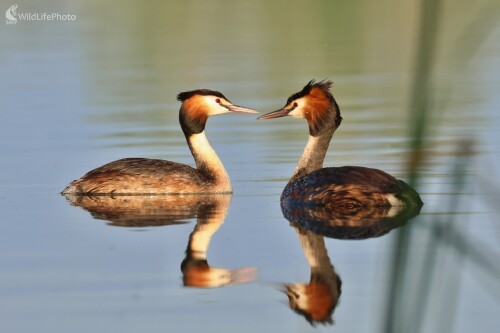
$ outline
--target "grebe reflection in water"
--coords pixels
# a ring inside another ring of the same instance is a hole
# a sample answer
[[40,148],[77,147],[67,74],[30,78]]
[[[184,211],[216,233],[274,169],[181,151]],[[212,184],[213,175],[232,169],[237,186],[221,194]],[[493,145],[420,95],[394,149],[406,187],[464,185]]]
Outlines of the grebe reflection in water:
[[74,206],[79,207],[89,212],[94,219],[107,221],[108,225],[112,226],[132,228],[155,227],[189,223],[187,220],[195,218],[199,215],[208,210],[215,211],[226,209],[225,205],[225,201],[230,200],[231,194],[215,194],[185,195],[182,194],[178,195],[150,195],[146,196],[134,195],[128,195],[110,196],[106,195],[84,196],[65,195],[66,199]]
[[300,202],[316,205],[342,205],[350,207],[369,206],[391,206],[408,205],[421,206],[422,202],[417,192],[403,181],[399,180],[380,170],[363,167],[351,166],[323,168],[323,164],[328,147],[335,130],[339,127],[342,120],[339,107],[330,91],[332,81],[324,81],[316,82],[312,79],[302,90],[290,96],[283,108],[260,117],[257,119],[269,119],[287,116],[306,119],[309,127],[309,139],[302,156],[292,176],[282,194],[282,198],[290,198]]
[[342,205],[298,205],[296,200],[288,198],[281,201],[281,209],[284,216],[290,222],[292,226],[306,229],[318,234],[331,238],[342,239],[354,239],[358,240],[379,237],[388,233],[392,230],[406,225],[408,221],[420,214],[421,206],[372,206],[354,207]]
[[338,304],[342,291],[342,281],[331,262],[324,241],[324,237],[306,229],[295,227],[294,229],[299,237],[302,249],[310,267],[310,279],[308,283],[287,283],[283,284],[283,291],[288,297],[289,303],[289,307],[297,313],[303,316],[312,326],[318,323],[325,324],[333,324],[332,316],[334,311]]
[[190,287],[209,288],[252,282],[256,279],[257,268],[253,267],[245,267],[233,270],[209,265],[207,257],[207,253],[212,237],[224,223],[231,200],[231,194],[200,194],[196,195],[114,196],[66,196],[72,205],[80,207],[90,212],[94,218],[109,221],[110,225],[114,226],[134,228],[155,227],[187,223],[187,219],[197,218],[197,223],[190,235],[181,268],[184,286]]
[[181,270],[183,274],[183,283],[185,287],[207,288],[211,288],[251,282],[255,280],[257,269],[254,267],[245,267],[233,270],[209,265],[207,257],[207,253],[212,237],[218,230],[224,222],[227,211],[230,202],[222,199],[212,203],[213,207],[204,210],[198,213],[197,223],[192,233],[190,234],[185,257],[181,264]]
[[200,193],[231,193],[232,189],[229,177],[222,163],[210,145],[205,135],[205,127],[208,117],[231,112],[250,113],[257,113],[257,111],[232,104],[221,92],[204,89],[199,89],[178,94],[177,99],[182,103],[179,114],[179,121],[196,164],[196,168],[174,162],[156,159],[136,158],[126,158],[106,164],[87,173],[79,179],[72,182],[63,190],[62,194],[67,195],[140,194]]
[[333,323],[332,315],[339,303],[339,299],[342,293],[342,280],[330,259],[325,243],[325,237],[341,239],[359,240],[383,236],[391,230],[405,225],[410,219],[419,214],[420,207],[412,206],[399,206],[395,207],[377,206],[364,207],[354,210],[344,206],[326,206],[302,205],[290,204],[285,200],[280,203],[283,214],[298,235],[302,249],[310,267],[310,279],[308,283],[284,283],[282,290],[288,297],[289,306],[292,310],[301,315],[312,325]]

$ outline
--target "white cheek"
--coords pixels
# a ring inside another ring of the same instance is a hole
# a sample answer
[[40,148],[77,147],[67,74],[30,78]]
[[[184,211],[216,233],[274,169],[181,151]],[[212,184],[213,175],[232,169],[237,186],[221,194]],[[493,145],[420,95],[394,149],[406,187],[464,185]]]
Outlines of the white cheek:
[[204,102],[207,108],[206,112],[208,116],[212,116],[221,114],[229,112],[230,111],[226,108],[225,108],[218,103],[216,101],[214,97],[210,96],[206,96],[205,98],[204,96]]
[[295,109],[288,113],[288,117],[289,116],[296,118],[304,118],[304,114],[300,107],[296,107]]
[[297,307],[301,309],[307,309],[309,299],[306,285],[300,284],[294,284],[291,288],[294,294],[298,295],[298,297],[294,297],[293,300]]
[[298,105],[287,115],[296,118],[305,118],[304,109],[304,108],[307,104],[307,100],[303,97],[294,101],[295,105]]
[[221,114],[228,113],[229,111],[227,108],[223,107],[218,104],[214,102],[213,105],[210,105],[208,113],[208,116],[212,116]]

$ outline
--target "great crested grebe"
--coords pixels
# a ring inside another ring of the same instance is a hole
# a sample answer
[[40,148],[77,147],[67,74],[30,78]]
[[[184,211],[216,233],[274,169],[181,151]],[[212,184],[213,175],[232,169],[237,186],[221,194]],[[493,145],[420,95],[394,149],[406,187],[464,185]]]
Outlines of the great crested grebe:
[[208,142],[204,130],[208,117],[229,112],[258,113],[254,110],[232,104],[221,92],[204,89],[196,90],[179,93],[177,97],[178,101],[182,102],[179,113],[179,121],[196,164],[196,169],[184,164],[164,160],[140,158],[126,158],[109,163],[90,171],[80,178],[72,182],[62,191],[63,195],[150,194],[189,193],[231,193],[232,189],[229,177],[222,163]]
[[421,205],[423,204],[417,192],[403,181],[399,180],[380,170],[363,167],[349,166],[323,168],[324,159],[333,134],[340,124],[342,119],[338,105],[330,91],[332,82],[325,80],[318,82],[311,80],[302,90],[290,96],[283,108],[260,117],[257,119],[269,119],[287,116],[306,119],[309,127],[309,139],[302,156],[291,178],[283,191],[281,199],[299,203],[304,202],[309,204],[326,205],[344,205],[348,207],[375,206]]

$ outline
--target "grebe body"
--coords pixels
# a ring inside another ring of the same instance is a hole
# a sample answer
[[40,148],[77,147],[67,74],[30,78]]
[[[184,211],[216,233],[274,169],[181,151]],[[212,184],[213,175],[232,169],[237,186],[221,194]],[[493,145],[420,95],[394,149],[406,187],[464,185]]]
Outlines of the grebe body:
[[186,193],[228,193],[232,192],[230,179],[222,163],[210,145],[205,135],[205,127],[208,117],[231,112],[256,113],[254,110],[232,104],[222,93],[206,89],[200,89],[181,93],[176,97],[182,103],[179,114],[179,121],[196,164],[196,168],[182,164],[165,160],[141,158],[126,158],[109,163],[90,171],[80,178],[72,182],[63,190],[62,195],[94,195],[163,194]]
[[332,81],[324,81],[316,82],[312,80],[300,91],[290,96],[283,108],[260,117],[257,119],[269,119],[287,116],[306,119],[309,127],[309,138],[303,154],[291,178],[282,193],[281,200],[299,204],[326,205],[344,205],[348,207],[377,206],[421,205],[423,204],[417,192],[403,181],[396,178],[380,170],[354,166],[335,167],[323,168],[324,159],[334,132],[340,126],[342,119],[338,105],[330,91]]
[[411,204],[422,204],[418,195],[408,184],[380,170],[371,168],[352,166],[322,168],[305,175],[293,182],[289,182],[282,193],[282,200],[288,200],[288,204],[299,204],[305,201],[309,204],[322,206],[337,205],[357,209],[370,206],[397,206]]

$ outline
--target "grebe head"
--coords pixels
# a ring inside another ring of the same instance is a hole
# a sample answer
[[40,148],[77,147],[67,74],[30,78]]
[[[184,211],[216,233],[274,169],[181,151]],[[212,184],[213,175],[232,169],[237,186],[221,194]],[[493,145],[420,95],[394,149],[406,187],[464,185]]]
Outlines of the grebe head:
[[323,80],[319,82],[315,82],[315,80],[311,80],[302,90],[291,95],[288,99],[284,107],[278,110],[271,112],[260,117],[257,119],[269,119],[287,116],[298,118],[305,118],[308,122],[310,134],[314,136],[320,134],[327,129],[336,129],[340,124],[342,120],[339,108],[333,96],[330,91],[333,82],[328,80]]
[[252,109],[236,105],[232,103],[220,92],[207,89],[199,89],[180,93],[176,96],[178,101],[182,102],[180,113],[180,121],[182,128],[185,133],[195,134],[200,133],[204,130],[207,119],[211,116],[232,112],[249,113],[259,113]]
[[284,284],[284,291],[288,297],[290,308],[299,314],[304,316],[308,322],[312,325],[319,323],[324,324],[333,324],[332,315],[339,301],[342,291],[342,281],[336,273],[333,281],[325,281],[321,277],[314,275],[311,276],[311,280],[308,284],[304,283],[290,284]]

